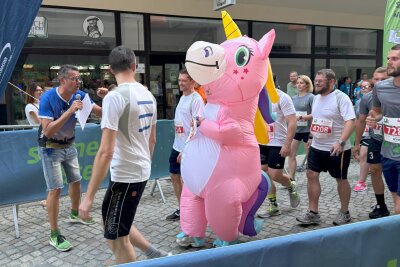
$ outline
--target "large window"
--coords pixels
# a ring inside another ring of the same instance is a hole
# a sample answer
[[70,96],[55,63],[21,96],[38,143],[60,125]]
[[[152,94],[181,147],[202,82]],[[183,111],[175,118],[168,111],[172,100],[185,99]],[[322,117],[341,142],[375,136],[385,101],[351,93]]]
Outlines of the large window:
[[272,23],[255,22],[253,25],[253,33],[254,39],[258,40],[269,31],[272,29],[275,29],[276,37],[272,51],[278,53],[286,53],[290,54],[294,53],[301,54],[307,54],[311,53],[311,27],[306,25],[284,24]]
[[351,59],[330,59],[330,66],[335,72],[337,79],[339,79],[342,77],[347,76],[351,77],[352,81],[356,81],[356,79],[359,79],[362,73],[367,73],[369,78],[371,78],[376,66],[376,60]]
[[327,54],[327,27],[320,26],[316,26],[315,29],[315,54]]
[[309,59],[286,58],[270,58],[271,65],[273,73],[277,75],[278,82],[282,91],[286,92],[287,85],[290,81],[289,79],[289,75],[291,71],[297,71],[299,75],[302,74],[309,76],[310,72],[311,60]]
[[30,34],[26,41],[25,47],[50,48],[85,49],[111,49],[115,47],[115,26],[113,13],[109,12],[87,11],[80,10],[45,8],[40,8],[39,12],[36,18],[36,22],[44,27],[40,28],[42,29]]
[[137,50],[144,50],[144,34],[143,19],[143,15],[125,14],[121,14],[121,30],[122,44],[127,46],[131,48],[136,51]]
[[331,44],[330,51],[331,55],[368,55],[375,56],[377,53],[376,49],[377,39],[377,30],[357,29],[335,28],[331,28]]
[[[186,52],[190,45],[197,41],[205,41],[213,43],[221,43],[226,40],[226,39],[222,23],[220,19],[200,19],[184,18],[160,16],[151,16],[151,51],[158,51]],[[235,21],[243,35],[247,34],[247,22],[239,21]]]

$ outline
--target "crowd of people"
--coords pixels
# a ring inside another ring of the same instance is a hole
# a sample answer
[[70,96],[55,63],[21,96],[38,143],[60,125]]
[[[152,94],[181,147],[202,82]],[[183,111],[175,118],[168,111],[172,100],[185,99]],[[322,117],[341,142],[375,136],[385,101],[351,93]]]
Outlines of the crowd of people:
[[[360,162],[360,176],[354,191],[365,191],[367,177],[370,172],[377,203],[368,216],[373,219],[390,215],[384,196],[385,187],[383,176],[392,195],[396,214],[400,214],[400,97],[400,45],[396,45],[389,51],[386,68],[380,67],[374,71],[372,81],[365,77],[359,83],[360,90],[355,94],[360,97],[358,118],[350,96],[350,78],[346,78],[339,90],[335,89],[337,80],[333,69],[322,69],[317,71],[313,81],[307,75],[300,75],[295,71],[290,72],[290,81],[285,92],[278,89],[279,101],[272,105],[272,110],[277,116],[275,122],[268,125],[269,144],[260,146],[260,159],[262,168],[273,181],[267,202],[268,208],[266,213],[257,214],[260,219],[281,214],[274,183],[279,183],[287,189],[292,209],[298,207],[301,202],[296,187],[297,152],[301,143],[305,143],[307,158],[307,178],[308,210],[296,218],[299,224],[308,225],[321,223],[318,203],[321,195],[320,172],[328,172],[336,182],[340,206],[333,225],[341,225],[351,222],[349,207],[351,192],[348,174],[351,156]],[[134,247],[138,247],[150,258],[168,256],[166,252],[156,248],[148,242],[133,224],[135,213],[151,171],[151,160],[156,140],[157,103],[154,97],[147,88],[135,80],[136,66],[135,56],[132,50],[122,45],[112,49],[109,58],[111,71],[117,82],[117,86],[97,89],[96,95],[102,99],[102,107],[94,103],[92,112],[101,118],[102,138],[93,166],[93,171],[86,195],[81,202],[81,179],[77,151],[74,145],[76,119],[74,115],[77,110],[82,109],[85,92],[79,90],[81,79],[78,69],[70,65],[61,66],[58,75],[60,85],[49,90],[44,95],[42,87],[35,83],[28,85],[25,112],[30,124],[39,126],[39,148],[48,194],[46,204],[50,226],[49,243],[59,251],[69,251],[73,246],[61,233],[58,223],[60,192],[64,185],[62,171],[66,174],[71,201],[70,222],[88,225],[95,223],[90,214],[96,193],[109,168],[111,173],[111,180],[104,198],[102,209],[104,236],[115,256],[116,263],[132,262],[136,259]],[[178,81],[182,94],[175,113],[175,138],[169,159],[171,178],[179,205],[182,192],[182,179],[180,172],[182,152],[193,127],[201,123],[206,97],[203,90],[190,76],[186,70],[180,70]],[[179,246],[204,247],[204,241],[180,234],[176,237]],[[165,219],[180,220],[179,207]],[[355,141],[353,149],[349,138],[355,130]],[[285,169],[286,156],[289,162],[287,173]]]

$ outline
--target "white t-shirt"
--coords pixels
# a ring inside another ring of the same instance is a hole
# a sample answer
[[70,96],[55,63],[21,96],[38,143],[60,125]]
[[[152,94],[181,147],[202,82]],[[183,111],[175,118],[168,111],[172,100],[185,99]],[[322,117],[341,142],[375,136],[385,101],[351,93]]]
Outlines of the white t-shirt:
[[25,114],[27,119],[29,123],[29,125],[38,125],[40,124],[35,122],[33,116],[29,113],[31,112],[35,112],[37,115],[39,112],[39,104],[34,104],[30,103],[25,106]]
[[[335,90],[329,94],[324,96],[318,94],[314,99],[312,110],[312,114],[313,118],[310,131],[313,137],[311,146],[316,149],[324,151],[329,151],[334,143],[340,140],[344,127],[344,123],[349,120],[355,119],[355,114],[353,106],[348,96],[339,90]],[[349,140],[347,140],[344,149],[345,150],[351,149],[351,145]]]
[[277,90],[279,97],[278,103],[272,103],[272,112],[277,112],[277,120],[273,123],[268,125],[269,137],[270,140],[267,146],[275,146],[282,147],[285,142],[287,134],[287,125],[284,117],[291,115],[296,114],[296,111],[291,98],[289,95],[278,89]]
[[156,124],[157,116],[157,106],[156,101],[152,94],[142,84],[137,83],[127,83],[121,84],[114,90],[108,93],[103,100],[102,107],[102,112],[101,129],[105,128],[118,131],[116,141],[114,152],[110,167],[111,176],[111,180],[115,182],[130,183],[142,182],[149,179],[151,170],[151,160],[149,146],[149,138],[152,126]]
[[173,149],[179,152],[182,152],[186,141],[189,135],[191,126],[192,118],[197,117],[195,116],[203,117],[204,103],[201,97],[196,91],[191,94],[186,96],[182,95],[177,106],[175,113],[174,123],[175,127],[175,137],[173,145]]

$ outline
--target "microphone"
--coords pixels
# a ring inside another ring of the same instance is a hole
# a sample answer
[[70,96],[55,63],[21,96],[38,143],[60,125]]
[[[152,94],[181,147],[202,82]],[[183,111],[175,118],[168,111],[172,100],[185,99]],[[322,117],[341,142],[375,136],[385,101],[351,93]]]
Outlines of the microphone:
[[[80,94],[76,94],[75,96],[75,100],[81,100],[81,95]],[[75,113],[75,117],[78,117],[79,108]]]

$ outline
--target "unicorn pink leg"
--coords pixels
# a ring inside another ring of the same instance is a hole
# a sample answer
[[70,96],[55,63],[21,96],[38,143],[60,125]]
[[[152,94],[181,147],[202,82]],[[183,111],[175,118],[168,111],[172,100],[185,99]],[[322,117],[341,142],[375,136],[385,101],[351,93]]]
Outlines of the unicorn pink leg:
[[[224,182],[219,184],[215,187],[211,186],[212,191],[206,192],[207,198],[205,199],[206,215],[210,226],[219,238],[225,241],[230,242],[236,240],[239,234],[238,228],[242,214],[242,205],[241,201],[242,197],[242,191],[240,187],[243,183],[228,179]],[[222,194],[225,198],[220,198]]]
[[207,221],[205,215],[204,200],[199,197],[195,195],[184,185],[182,190],[180,210],[180,220],[181,228],[183,232],[177,235],[177,239],[176,242],[181,246],[188,247],[186,246],[200,247],[204,246],[204,242],[203,237],[204,237],[207,225]]

